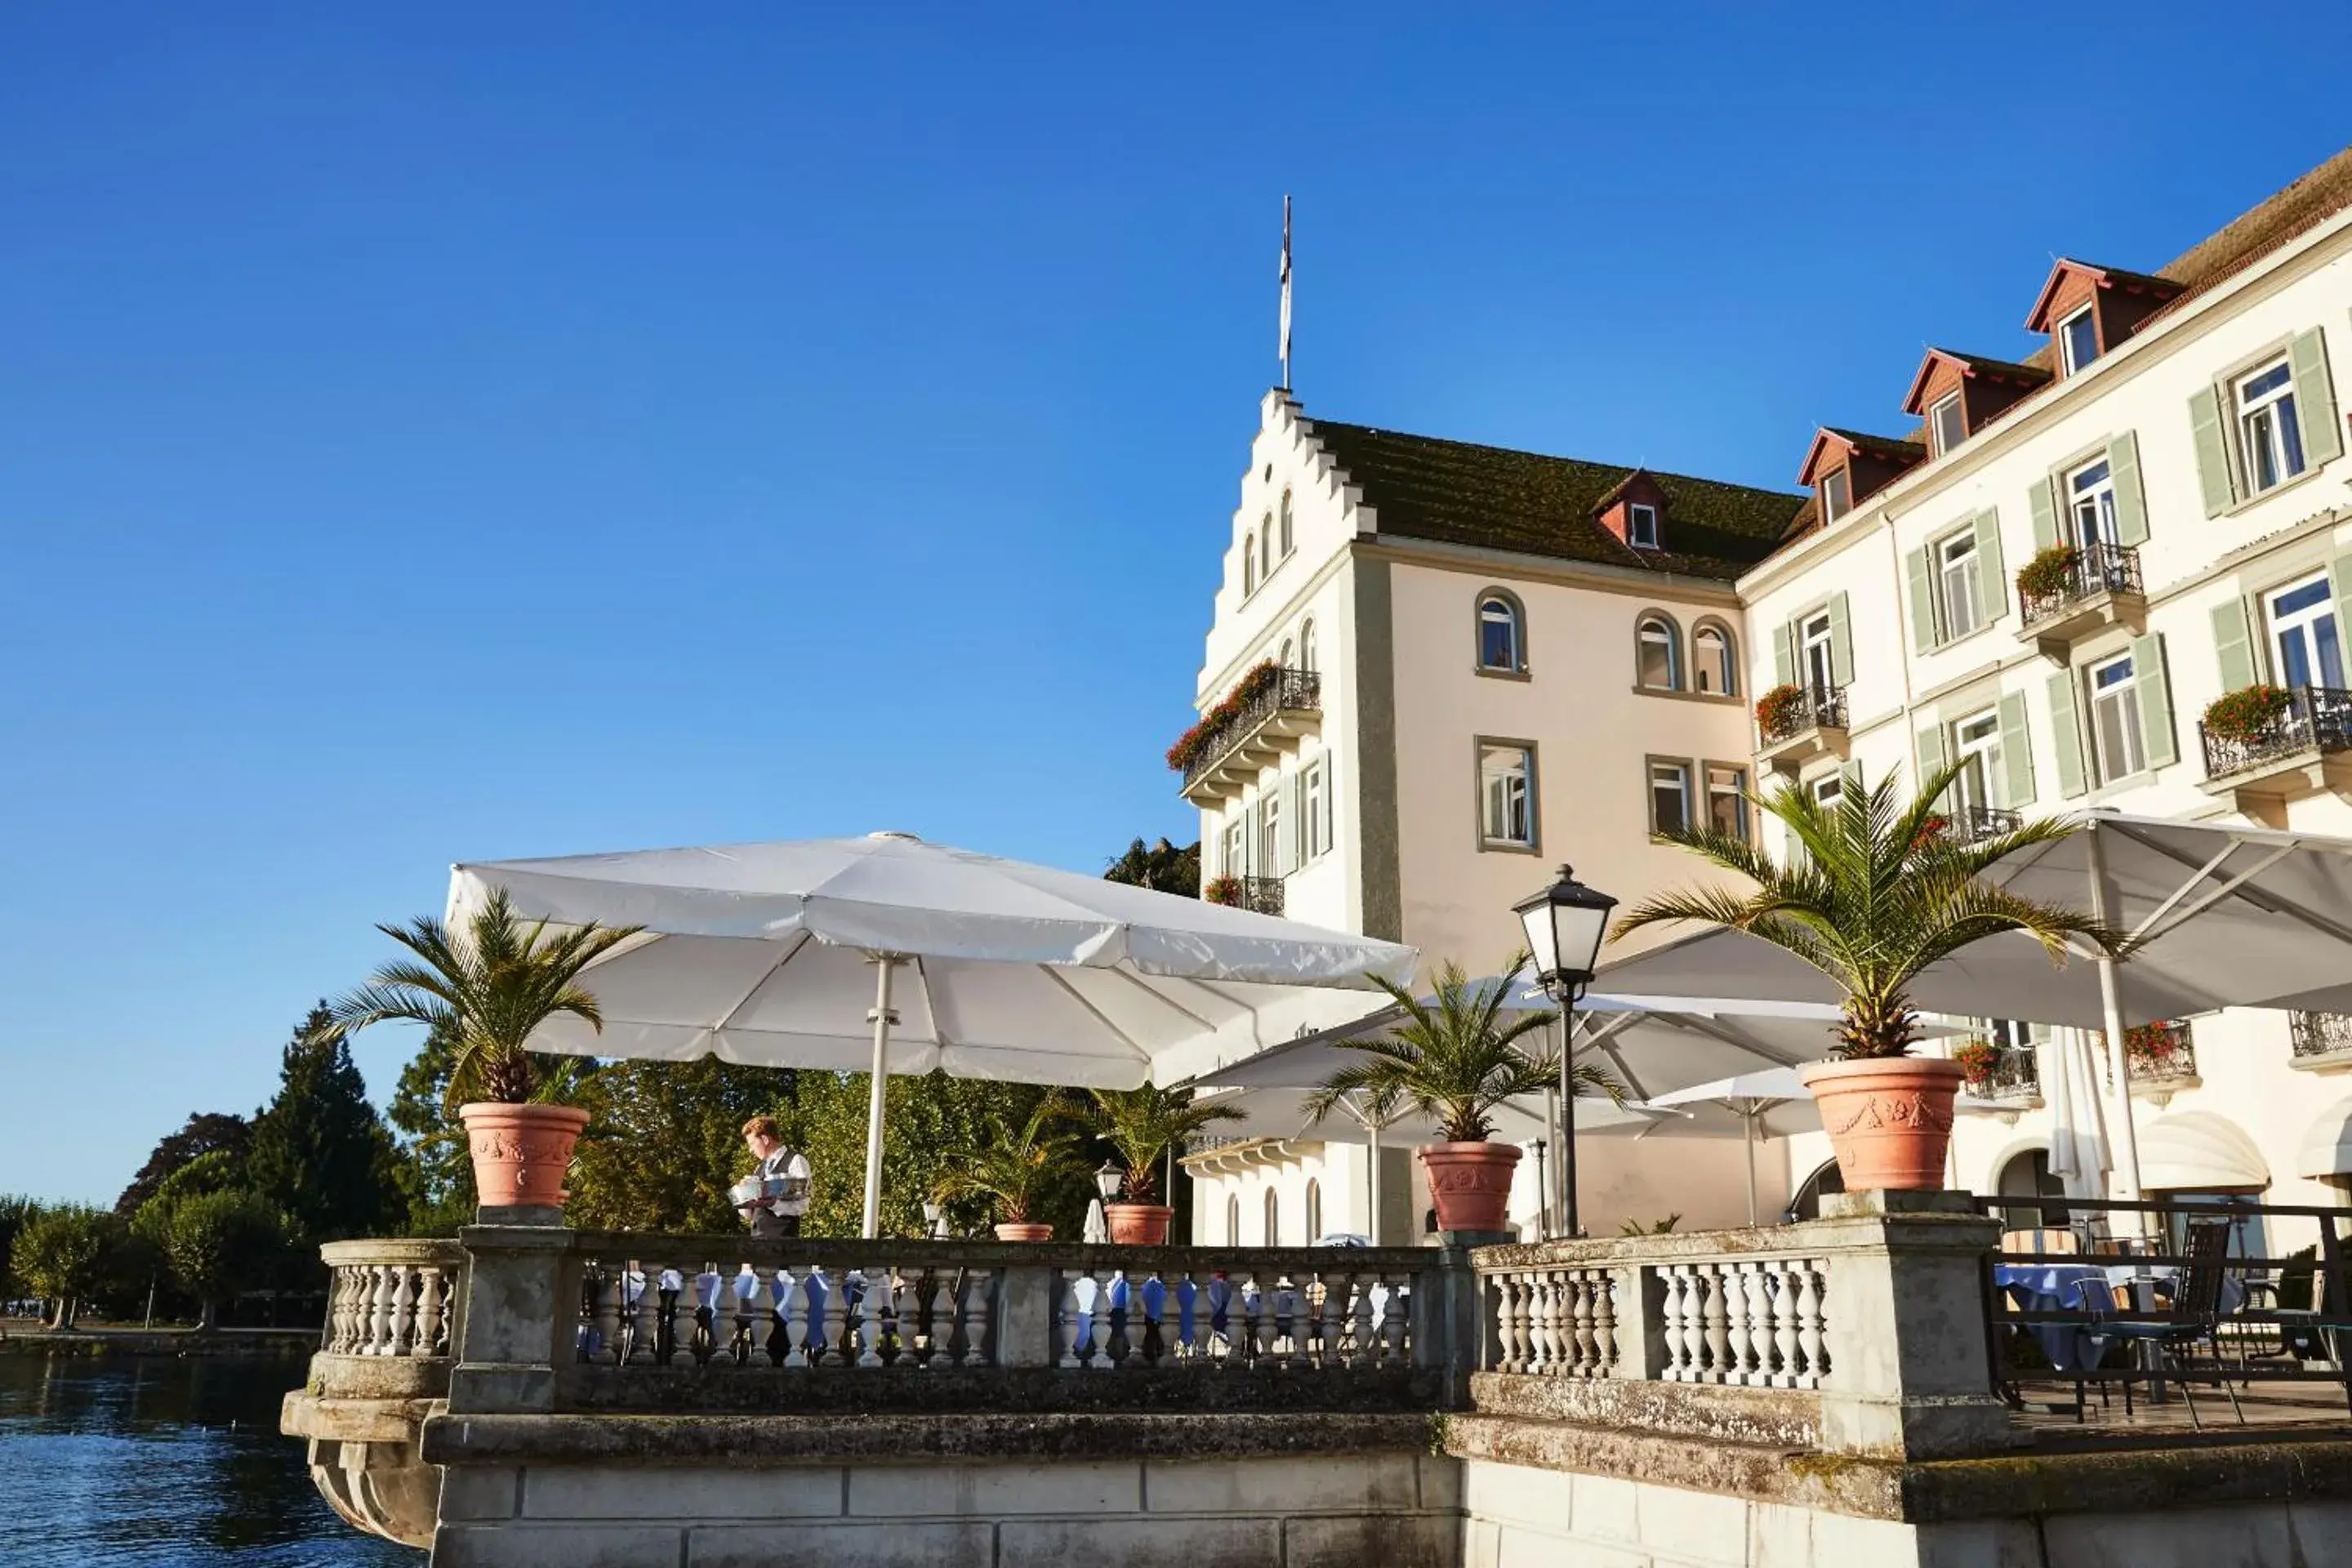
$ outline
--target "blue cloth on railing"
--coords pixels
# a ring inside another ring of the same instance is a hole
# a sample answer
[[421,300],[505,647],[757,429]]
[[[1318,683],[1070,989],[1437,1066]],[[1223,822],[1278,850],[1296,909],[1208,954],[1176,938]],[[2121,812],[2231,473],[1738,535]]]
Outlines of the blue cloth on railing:
[[[2106,1268],[2088,1264],[1996,1265],[1993,1280],[2022,1311],[2075,1311],[2091,1320],[2112,1316],[2113,1301]],[[2104,1357],[2108,1335],[2084,1326],[2063,1321],[2024,1324],[2057,1371],[2094,1370]]]

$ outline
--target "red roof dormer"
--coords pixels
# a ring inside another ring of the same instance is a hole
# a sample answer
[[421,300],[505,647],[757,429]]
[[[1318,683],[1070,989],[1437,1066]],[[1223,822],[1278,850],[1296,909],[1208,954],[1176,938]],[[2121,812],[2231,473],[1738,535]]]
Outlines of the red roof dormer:
[[1904,405],[1905,411],[1926,421],[1930,452],[1939,458],[2051,379],[2048,370],[1931,347],[1916,374]]
[[1637,550],[1658,551],[1666,549],[1666,500],[1664,490],[1645,469],[1636,468],[1602,497],[1594,510],[1595,522],[1621,542]]
[[1815,491],[1822,525],[1831,525],[1927,457],[1925,447],[1897,438],[1822,426],[1811,445],[1797,482]]
[[2168,279],[2062,258],[2053,266],[2029,316],[2026,329],[2052,336],[2061,374],[2074,374],[2122,344],[2143,321],[2184,293],[2187,286]]

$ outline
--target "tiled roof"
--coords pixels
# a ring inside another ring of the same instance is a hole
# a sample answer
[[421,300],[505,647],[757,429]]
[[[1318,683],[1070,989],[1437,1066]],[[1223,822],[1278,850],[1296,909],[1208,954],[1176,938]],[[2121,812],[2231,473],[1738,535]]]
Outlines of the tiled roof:
[[1807,500],[1802,496],[1642,468],[1665,499],[1665,551],[1634,550],[1599,525],[1594,515],[1636,468],[1310,419],[1313,435],[1376,511],[1379,533],[1730,581],[1773,551]]
[[1906,464],[1920,461],[1927,456],[1924,439],[1916,435],[1902,437],[1889,437],[1824,426],[1823,430],[1862,452]]
[[1999,379],[2020,380],[2038,384],[2051,379],[2051,372],[2044,368],[1946,349],[1931,351],[1959,362],[1974,372]]

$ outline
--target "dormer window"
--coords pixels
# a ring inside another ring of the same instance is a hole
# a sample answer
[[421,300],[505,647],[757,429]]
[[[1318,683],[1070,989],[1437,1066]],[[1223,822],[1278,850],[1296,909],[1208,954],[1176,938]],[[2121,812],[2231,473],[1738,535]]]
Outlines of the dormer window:
[[1966,439],[1967,432],[1960,393],[1956,390],[1937,400],[1930,409],[1928,422],[1935,452],[1939,457],[1948,454]]
[[1824,523],[1835,522],[1849,511],[1851,507],[1850,481],[1847,470],[1843,468],[1831,471],[1821,482],[1821,500]]
[[1629,505],[1627,527],[1628,542],[1635,548],[1654,550],[1661,548],[1657,509],[1654,506],[1639,502]]
[[2099,355],[2098,339],[2093,307],[2086,304],[2059,322],[2055,334],[2060,345],[2063,370],[2070,375],[2088,367]]

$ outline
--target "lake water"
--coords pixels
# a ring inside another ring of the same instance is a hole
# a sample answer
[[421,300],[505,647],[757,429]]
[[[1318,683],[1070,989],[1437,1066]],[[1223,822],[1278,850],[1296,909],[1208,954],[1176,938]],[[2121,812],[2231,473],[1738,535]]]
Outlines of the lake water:
[[304,1375],[308,1360],[300,1356],[196,1358],[0,1356],[0,1563],[24,1568],[420,1568],[425,1555],[353,1530],[334,1515],[308,1479],[302,1444],[278,1432],[279,1401]]

